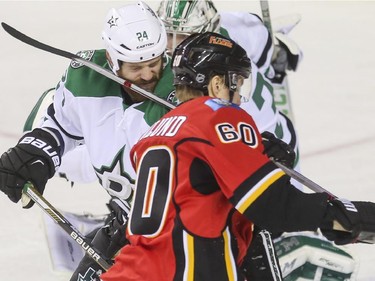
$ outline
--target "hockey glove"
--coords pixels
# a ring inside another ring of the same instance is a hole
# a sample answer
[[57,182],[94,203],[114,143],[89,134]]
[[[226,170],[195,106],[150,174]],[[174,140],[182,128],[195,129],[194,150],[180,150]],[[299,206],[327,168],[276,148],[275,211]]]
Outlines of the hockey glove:
[[[105,225],[98,230],[94,231],[96,232],[91,244],[97,250],[102,254],[104,258],[108,260],[113,259],[119,250],[128,243],[125,235],[127,218],[129,212],[129,208],[123,201],[113,198],[107,205],[110,210],[110,213],[105,222]],[[104,271],[89,254],[86,254],[77,267],[70,280],[71,281],[81,280],[78,276],[91,276],[91,280],[99,280],[99,277]]]
[[264,147],[263,155],[265,153],[268,157],[273,159],[274,161],[279,162],[284,165],[290,168],[293,168],[296,156],[296,155],[293,149],[287,144],[281,140],[277,138],[271,133],[266,131],[261,134],[262,136],[262,140]]
[[288,69],[289,70],[296,71],[299,64],[302,59],[303,55],[302,51],[300,49],[295,42],[286,35],[281,33],[275,33],[275,46],[271,64],[275,72],[275,76],[272,80],[272,82],[277,83],[282,83]]
[[323,222],[320,228],[324,236],[328,239],[335,242],[338,245],[343,245],[356,242],[361,231],[375,232],[375,203],[367,202],[350,201],[342,199],[334,199],[329,202],[326,214]]
[[[16,203],[21,199],[22,194],[22,190],[26,182],[30,181],[38,190],[42,194],[44,190],[47,180],[53,176],[57,167],[60,165],[60,149],[55,138],[49,133],[41,129],[34,129],[34,130],[24,135],[15,147],[9,149],[7,152],[3,153],[0,159],[0,190],[8,196],[10,200]],[[23,202],[25,208],[30,208],[33,204],[33,200],[28,200],[27,202]]]

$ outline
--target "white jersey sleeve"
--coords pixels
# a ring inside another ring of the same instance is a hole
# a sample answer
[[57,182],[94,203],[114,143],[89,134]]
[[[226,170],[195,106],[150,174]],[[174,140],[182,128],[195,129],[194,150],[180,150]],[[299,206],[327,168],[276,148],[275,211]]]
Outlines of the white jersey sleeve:
[[[273,133],[275,136],[291,146],[295,151],[297,156],[297,160],[295,163],[294,169],[298,171],[300,170],[298,145],[298,139],[292,123],[288,118],[277,109],[273,95],[273,87],[271,83],[258,69],[253,63],[252,65],[252,74],[251,72],[252,84],[250,98],[248,102],[241,103],[241,107],[252,116],[258,128],[261,133],[267,131]],[[292,182],[297,188],[302,189],[302,185],[293,179]]]
[[245,12],[220,12],[221,20],[221,27],[227,30],[231,39],[232,39],[246,50],[247,54],[262,73],[266,73],[270,65],[273,52],[273,48],[272,39],[267,29],[260,18],[257,15]]
[[123,121],[124,115],[123,99],[119,96],[103,96],[99,97],[91,96],[76,96],[66,88],[62,81],[56,91],[53,106],[49,108],[48,117],[41,126],[56,128],[61,134],[65,147],[64,154],[76,149],[79,145],[84,145],[92,165],[101,184],[107,191],[112,196],[125,200],[131,195],[132,187],[135,177],[135,173],[129,161],[129,151],[131,147],[124,142],[126,134],[121,125]]

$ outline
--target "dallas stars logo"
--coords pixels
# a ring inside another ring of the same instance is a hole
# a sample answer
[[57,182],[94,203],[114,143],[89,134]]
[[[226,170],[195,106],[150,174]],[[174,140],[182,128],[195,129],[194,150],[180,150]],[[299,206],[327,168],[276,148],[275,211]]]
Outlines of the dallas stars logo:
[[99,169],[94,167],[95,170],[100,183],[105,190],[112,196],[114,196],[123,200],[130,200],[133,195],[133,191],[132,187],[135,182],[135,180],[131,178],[129,174],[124,171],[124,164],[123,162],[125,145],[118,153],[115,157],[112,162],[110,166],[103,166]]
[[118,18],[116,18],[113,16],[112,16],[107,23],[110,25],[110,29],[111,28],[115,26],[117,26],[117,22]]
[[102,270],[99,270],[97,273],[93,268],[89,267],[89,268],[86,272],[84,276],[80,273],[79,272],[78,281],[94,281],[98,279],[96,277],[102,273]]

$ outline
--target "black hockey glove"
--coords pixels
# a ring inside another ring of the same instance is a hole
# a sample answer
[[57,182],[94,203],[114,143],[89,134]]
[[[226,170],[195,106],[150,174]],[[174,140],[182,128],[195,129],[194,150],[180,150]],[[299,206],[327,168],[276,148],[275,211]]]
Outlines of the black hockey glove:
[[[93,247],[101,253],[105,259],[109,260],[113,259],[119,250],[128,243],[125,235],[127,218],[130,208],[125,203],[118,199],[114,198],[107,205],[110,211],[110,213],[107,218],[104,226],[97,230],[91,243]],[[90,280],[95,281],[101,280],[98,278],[104,271],[89,254],[86,254],[79,264],[77,268],[70,279],[70,281],[78,281],[80,276],[91,276]]]
[[296,155],[293,149],[287,144],[281,140],[277,138],[271,133],[266,131],[261,134],[262,136],[262,140],[264,147],[263,155],[264,154],[265,154],[270,158],[290,168],[293,168],[296,156]]
[[[338,245],[343,245],[356,242],[361,231],[375,232],[375,203],[367,202],[350,201],[342,199],[334,199],[329,202],[326,214],[323,222],[320,228],[324,236],[328,239],[335,242]],[[333,223],[336,222],[341,226],[339,227]]]
[[[34,129],[34,130],[24,135],[15,147],[9,149],[7,152],[3,153],[0,159],[0,190],[6,194],[10,200],[16,203],[21,199],[22,190],[26,182],[29,181],[35,186],[40,193],[43,193],[47,180],[53,176],[56,168],[60,165],[60,149],[55,138],[49,133],[41,129]],[[22,203],[24,208],[30,208],[33,204],[34,201],[30,200]]]
[[282,47],[278,45],[275,45],[274,57],[273,58],[271,63],[273,67],[275,72],[275,76],[272,78],[272,82],[280,84],[283,80],[286,75],[286,71],[288,67],[288,55],[286,50]]
[[275,43],[274,52],[272,57],[271,64],[275,72],[274,78],[271,78],[272,82],[279,84],[283,82],[287,70],[291,70],[296,71],[299,64],[302,58],[302,52],[296,43],[289,37],[285,34],[281,33],[275,33]]

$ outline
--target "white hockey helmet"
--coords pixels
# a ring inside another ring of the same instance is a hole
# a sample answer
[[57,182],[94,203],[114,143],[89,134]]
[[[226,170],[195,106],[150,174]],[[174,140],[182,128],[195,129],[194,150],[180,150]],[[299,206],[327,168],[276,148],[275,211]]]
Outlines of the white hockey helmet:
[[194,33],[202,33],[207,31],[214,32],[218,32],[220,28],[220,16],[211,0],[162,0],[157,13],[163,22],[165,26],[167,33],[187,34],[188,35]]
[[134,4],[127,5],[118,9],[111,9],[106,17],[104,29],[102,33],[102,37],[108,54],[111,61],[110,64],[115,75],[120,68],[119,61],[136,63],[151,60],[161,55],[165,52],[167,44],[167,40],[165,28],[161,20],[155,13],[146,3],[140,1]]

